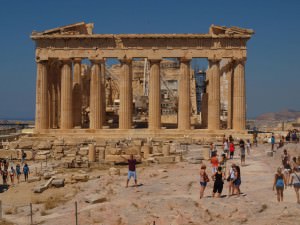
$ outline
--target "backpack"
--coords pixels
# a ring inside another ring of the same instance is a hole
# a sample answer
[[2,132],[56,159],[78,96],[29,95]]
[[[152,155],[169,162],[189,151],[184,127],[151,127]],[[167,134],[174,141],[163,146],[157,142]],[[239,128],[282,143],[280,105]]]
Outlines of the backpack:
[[27,156],[28,155],[24,152],[22,155],[23,158],[26,158]]

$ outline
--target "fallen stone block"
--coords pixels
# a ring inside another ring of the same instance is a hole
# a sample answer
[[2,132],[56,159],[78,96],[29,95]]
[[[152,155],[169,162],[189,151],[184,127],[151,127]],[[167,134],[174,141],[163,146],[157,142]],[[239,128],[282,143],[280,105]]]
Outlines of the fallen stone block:
[[82,148],[80,148],[80,150],[78,152],[79,155],[84,156],[88,155],[88,152],[90,150],[86,147]]
[[89,179],[89,175],[85,174],[77,174],[75,175],[74,175],[70,178],[73,180],[77,182],[87,182]]
[[44,155],[36,155],[35,158],[35,160],[45,160],[50,158],[50,156]]
[[109,175],[120,175],[120,169],[112,167],[109,169]]
[[65,181],[65,179],[63,178],[56,178],[58,179],[54,179],[51,184],[53,186],[57,188],[64,187]]
[[33,143],[32,141],[19,141],[18,148],[23,149],[32,149]]
[[33,188],[33,192],[36,193],[41,193],[47,189],[47,187],[43,186],[40,186]]
[[120,155],[122,152],[121,148],[119,148],[109,147],[108,149],[107,147],[106,153],[109,155]]
[[175,161],[175,156],[165,156],[163,157],[156,157],[155,159],[160,163],[171,163]]
[[102,203],[108,200],[107,199],[105,196],[97,194],[93,194],[85,197],[85,202],[92,204]]
[[45,150],[43,151],[39,151],[38,150],[37,155],[46,155],[50,154],[50,151],[49,150]]
[[63,153],[63,147],[61,146],[57,146],[56,148],[55,146],[54,152],[57,153]]
[[[127,162],[128,159],[130,159],[130,155],[121,155],[124,157],[122,157],[119,155],[106,155],[105,157],[105,161],[108,162],[113,162],[118,163]],[[134,155],[134,159],[136,159],[139,163],[141,160],[141,156],[137,155]]]
[[52,144],[49,142],[41,142],[37,145],[36,149],[41,150],[48,150],[52,148]]
[[7,159],[5,158],[9,158],[10,160],[10,158],[17,159],[18,157],[18,151],[16,150],[7,150],[1,149],[0,152],[0,158]]
[[32,176],[34,177],[29,177],[27,182],[29,183],[36,182],[41,180],[41,177],[37,176]]

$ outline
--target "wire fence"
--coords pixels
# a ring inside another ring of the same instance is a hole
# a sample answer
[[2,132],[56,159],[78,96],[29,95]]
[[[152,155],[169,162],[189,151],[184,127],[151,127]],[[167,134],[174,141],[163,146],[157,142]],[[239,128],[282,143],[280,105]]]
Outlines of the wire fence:
[[[47,219],[51,220],[55,219],[57,221],[63,220],[65,224],[70,224],[68,225],[75,224],[73,225],[89,224],[91,223],[90,219],[84,214],[84,207],[79,210],[79,205],[77,201],[74,202],[73,208],[69,208],[66,212],[59,214],[54,212],[55,216],[47,218],[47,214],[43,215],[42,210],[41,204],[34,204],[32,203],[20,205],[5,203],[0,199],[0,221],[4,219],[10,222],[17,222],[14,220],[22,221],[22,224],[27,224],[34,225],[39,224],[43,221],[47,221]],[[13,209],[21,209],[22,214],[18,215],[18,213]],[[57,222],[56,224],[62,224]]]

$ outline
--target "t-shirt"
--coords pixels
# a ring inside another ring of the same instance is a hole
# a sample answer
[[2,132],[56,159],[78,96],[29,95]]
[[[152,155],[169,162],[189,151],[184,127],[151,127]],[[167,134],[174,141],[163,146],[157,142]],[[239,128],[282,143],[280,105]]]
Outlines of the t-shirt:
[[234,152],[235,148],[234,144],[232,143],[230,143],[230,152]]
[[213,157],[212,156],[211,161],[212,166],[216,168],[217,166],[218,168],[219,163],[217,157]]
[[295,172],[290,175],[293,177],[293,184],[298,183],[300,183],[300,172]]
[[241,148],[245,148],[245,142],[242,140],[241,139],[239,143],[240,147]]
[[128,161],[129,171],[135,171],[136,169],[136,160],[135,159],[131,160],[129,159]]

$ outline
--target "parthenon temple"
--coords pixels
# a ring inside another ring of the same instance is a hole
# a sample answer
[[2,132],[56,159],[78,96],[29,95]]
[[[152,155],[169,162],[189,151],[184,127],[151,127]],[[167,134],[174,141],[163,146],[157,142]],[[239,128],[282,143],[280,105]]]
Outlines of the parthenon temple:
[[[185,133],[210,132],[224,130],[238,132],[243,132],[246,127],[245,63],[247,51],[246,44],[253,34],[253,30],[240,28],[211,25],[207,34],[93,34],[94,24],[81,22],[74,24],[40,32],[32,32],[31,37],[36,45],[35,57],[37,66],[35,133],[41,133],[104,134],[109,135],[117,132],[142,133],[146,135],[150,134]],[[198,104],[196,97],[197,87],[195,75],[200,73],[191,67],[191,61],[194,57],[208,59],[208,68],[201,72],[205,75],[200,97],[201,111],[197,110]],[[118,61],[118,65],[109,65],[109,60]]]

